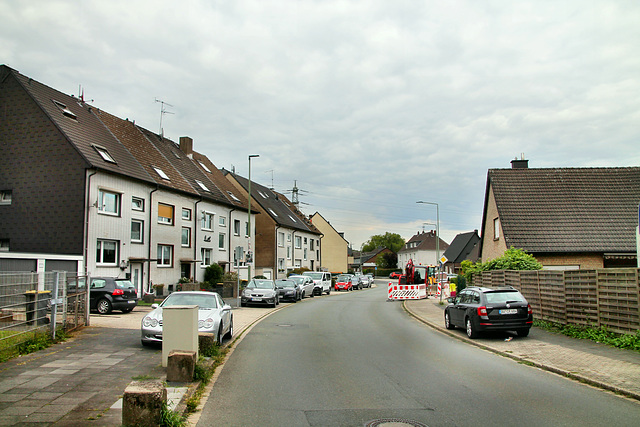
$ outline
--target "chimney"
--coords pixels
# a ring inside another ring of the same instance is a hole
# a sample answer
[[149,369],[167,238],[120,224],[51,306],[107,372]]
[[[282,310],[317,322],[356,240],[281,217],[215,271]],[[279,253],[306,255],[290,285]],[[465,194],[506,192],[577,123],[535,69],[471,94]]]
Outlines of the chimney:
[[193,154],[193,142],[192,138],[185,136],[184,137],[180,137],[179,142],[179,146],[180,150],[184,152],[189,158],[192,158]]
[[517,160],[517,156],[514,160],[511,161],[512,169],[524,169],[528,168],[528,160],[525,160],[524,153],[521,153],[521,158]]

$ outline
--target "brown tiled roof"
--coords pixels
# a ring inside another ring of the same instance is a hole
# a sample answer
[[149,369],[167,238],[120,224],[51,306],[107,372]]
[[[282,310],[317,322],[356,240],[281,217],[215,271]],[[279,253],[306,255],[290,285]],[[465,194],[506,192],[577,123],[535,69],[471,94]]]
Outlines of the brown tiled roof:
[[[201,162],[209,169],[209,171],[203,170],[203,172],[227,197],[232,204],[240,208],[248,209],[248,199],[240,192],[227,180],[222,172],[204,155],[194,151],[193,156],[194,161]],[[231,194],[239,200],[237,202],[231,195]]]
[[[486,188],[493,191],[507,247],[513,246],[532,252],[636,252],[635,230],[638,223],[638,205],[640,201],[640,167],[617,168],[489,169]],[[485,197],[485,215],[488,194]]]
[[[430,231],[428,232],[420,232],[410,238],[403,247],[398,253],[401,253],[409,251],[422,250],[436,250],[436,235],[435,231]],[[440,236],[439,241],[439,249],[441,253],[445,251],[449,246]],[[410,248],[407,246],[411,243],[415,243],[419,244],[416,247]]]

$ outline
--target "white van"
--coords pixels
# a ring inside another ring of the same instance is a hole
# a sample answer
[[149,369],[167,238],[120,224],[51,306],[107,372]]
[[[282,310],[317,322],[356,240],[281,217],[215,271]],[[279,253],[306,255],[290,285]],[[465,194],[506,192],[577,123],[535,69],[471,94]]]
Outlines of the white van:
[[315,285],[314,290],[314,295],[320,295],[323,293],[330,294],[331,290],[332,281],[330,272],[307,271],[302,274],[310,277],[313,279]]

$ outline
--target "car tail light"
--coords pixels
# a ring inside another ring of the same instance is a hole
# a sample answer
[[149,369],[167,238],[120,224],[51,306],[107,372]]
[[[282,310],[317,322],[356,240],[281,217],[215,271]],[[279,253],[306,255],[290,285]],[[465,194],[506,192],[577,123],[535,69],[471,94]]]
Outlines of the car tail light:
[[527,307],[528,313],[528,315],[532,315],[533,313],[532,308],[529,303]]
[[487,316],[487,310],[485,306],[482,306],[477,308],[477,314],[480,316]]
[[112,293],[113,296],[124,295],[124,291],[122,289],[116,288]]

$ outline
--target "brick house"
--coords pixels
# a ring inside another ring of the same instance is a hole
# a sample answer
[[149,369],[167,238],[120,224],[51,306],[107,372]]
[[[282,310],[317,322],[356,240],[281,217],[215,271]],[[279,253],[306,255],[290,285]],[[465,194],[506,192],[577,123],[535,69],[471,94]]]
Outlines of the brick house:
[[238,245],[248,246],[249,236],[235,234],[234,224],[247,216],[247,200],[235,190],[206,157],[193,151],[191,138],[181,138],[180,145],[138,126],[29,78],[6,66],[0,66],[0,159],[3,167],[0,171],[0,271],[41,271],[62,270],[94,276],[130,276],[139,291],[148,290],[151,283],[171,285],[186,276],[201,281],[205,266],[216,262],[227,267],[233,264],[231,247]]
[[637,266],[636,243],[636,227],[638,223],[638,206],[640,202],[640,167],[602,168],[528,168],[528,160],[513,160],[511,169],[489,169],[487,177],[482,225],[482,241],[480,255],[483,261],[498,257],[510,247],[522,248],[537,258],[546,269],[587,269]]

